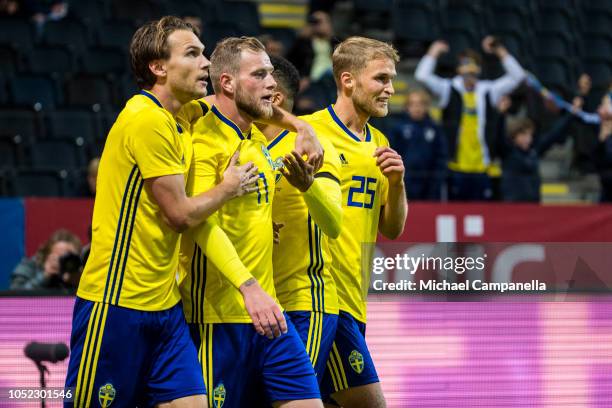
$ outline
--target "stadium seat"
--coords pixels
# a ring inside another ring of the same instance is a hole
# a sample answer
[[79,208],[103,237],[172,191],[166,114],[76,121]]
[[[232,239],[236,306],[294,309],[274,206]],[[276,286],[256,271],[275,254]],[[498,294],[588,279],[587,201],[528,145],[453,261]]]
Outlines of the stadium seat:
[[89,27],[98,27],[107,16],[106,8],[103,2],[97,1],[75,1],[70,3],[69,12],[69,17],[77,19],[81,21]]
[[79,20],[66,18],[61,20],[48,22],[44,25],[43,36],[43,43],[47,45],[58,45],[67,47],[78,53],[83,52],[88,46],[90,42],[89,39],[90,37],[86,26]]
[[34,48],[24,56],[27,63],[27,68],[29,72],[36,74],[62,74],[72,72],[75,66],[76,61],[73,55],[67,47],[57,47],[47,46],[45,47],[38,47]]
[[11,138],[17,136],[21,141],[30,142],[38,138],[40,134],[40,129],[38,117],[36,114],[28,110],[0,110],[0,121],[1,125],[0,130],[0,134],[11,137]]
[[202,34],[202,42],[206,45],[207,49],[206,53],[211,53],[217,43],[224,38],[229,37],[242,35],[242,31],[237,27],[232,24],[226,23],[214,22],[207,25]]
[[120,80],[117,83],[118,87],[116,95],[115,105],[119,107],[123,107],[129,98],[130,98],[140,91],[131,72],[128,72],[121,76]]
[[94,142],[97,134],[96,123],[91,112],[75,110],[59,110],[50,112],[45,115],[46,131],[46,138],[50,139],[78,141],[79,138],[83,139],[83,143],[88,144]]
[[38,169],[72,169],[84,165],[85,160],[86,148],[83,144],[79,145],[77,139],[70,140],[41,140],[29,146],[31,159],[33,168]]
[[610,64],[601,62],[586,62],[584,65],[584,71],[591,76],[592,82],[594,87],[608,87],[612,81],[612,67]]
[[16,171],[10,178],[9,185],[9,190],[13,195],[21,197],[62,197],[67,174],[67,171],[41,170],[24,169]]
[[14,106],[21,107],[27,107],[32,108],[37,111],[52,109],[57,105],[58,99],[55,88],[54,82],[45,76],[35,75],[19,75],[9,82],[9,87],[11,98],[11,102]]
[[26,51],[32,48],[34,42],[33,25],[29,20],[9,17],[2,17],[0,20],[0,44],[9,45],[21,51]]
[[606,13],[592,12],[587,12],[583,14],[582,21],[582,28],[583,32],[587,35],[595,34],[604,35],[610,35],[610,28],[612,25],[612,16]]
[[23,163],[23,153],[22,148],[23,144],[21,138],[18,136],[14,136],[4,135],[0,133],[0,171],[22,165]]
[[0,72],[0,106],[3,106],[7,104],[9,99],[8,92],[7,84],[7,80],[4,75]]
[[458,30],[462,30],[470,33],[474,37],[479,38],[482,36],[482,32],[479,17],[473,9],[466,7],[452,7],[443,11],[443,26],[445,29]]
[[98,27],[97,34],[97,43],[103,47],[114,47],[128,51],[130,41],[136,29],[134,25],[129,21],[109,20]]
[[[259,13],[256,4],[251,1],[231,1],[221,3],[217,10],[216,21],[223,23],[236,25],[239,29],[241,35],[250,35],[254,36],[259,35],[260,31]],[[206,31],[206,26],[204,31]]]
[[515,10],[502,10],[500,11],[494,11],[490,12],[487,19],[489,22],[489,32],[494,34],[498,32],[509,32],[522,37],[525,35],[525,31],[527,24],[526,17]]
[[567,35],[572,33],[572,18],[564,11],[553,9],[546,9],[544,10],[540,10],[539,14],[535,19],[535,26],[538,31],[557,34],[560,35]]
[[574,84],[568,66],[559,61],[543,59],[545,60],[537,60],[535,64],[535,73],[538,79],[548,87],[555,87],[563,89],[566,89]]
[[599,36],[591,35],[586,38],[584,46],[583,59],[591,61],[612,62],[612,39],[606,36]]
[[405,40],[418,40],[431,41],[437,38],[439,34],[439,27],[435,13],[425,2],[420,2],[413,0],[401,0],[394,3],[392,18],[392,26],[396,39]]
[[372,29],[385,30],[389,28],[389,23],[393,2],[390,0],[381,0],[377,1],[365,0],[354,0],[354,16],[360,24],[363,29]]
[[72,107],[89,108],[96,112],[107,108],[113,104],[113,93],[111,88],[105,77],[88,74],[80,74],[68,79],[65,84],[66,105]]
[[534,55],[537,57],[556,58],[563,60],[573,54],[569,44],[564,38],[554,34],[540,34],[535,39]]
[[0,73],[6,76],[11,76],[17,72],[19,68],[19,59],[17,53],[12,46],[2,45],[0,48]]
[[167,13],[179,16],[198,16],[205,22],[209,22],[214,20],[216,15],[216,10],[219,2],[211,0],[210,1],[192,0],[183,0],[179,2],[170,0],[166,2]]
[[492,10],[496,12],[507,11],[512,11],[517,12],[525,16],[529,14],[533,9],[533,5],[531,0],[515,0],[511,1],[503,0],[488,0],[487,4],[490,8]]
[[117,49],[113,48],[93,47],[82,54],[81,59],[82,69],[84,73],[101,74],[120,74],[126,71],[129,71],[129,61],[127,55]]
[[122,0],[111,0],[110,4],[111,8],[111,12],[114,18],[133,21],[138,25],[142,24],[160,17],[164,14],[160,3],[147,0],[132,0],[128,1]]

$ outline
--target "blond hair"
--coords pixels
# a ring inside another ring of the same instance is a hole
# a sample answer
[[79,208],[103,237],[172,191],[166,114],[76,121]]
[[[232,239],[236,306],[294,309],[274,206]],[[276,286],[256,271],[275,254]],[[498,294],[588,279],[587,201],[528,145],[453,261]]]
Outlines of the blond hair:
[[150,62],[156,60],[167,60],[170,56],[170,51],[168,43],[168,38],[174,31],[181,30],[191,31],[198,37],[200,31],[189,23],[175,16],[166,16],[158,20],[152,21],[140,27],[133,35],[130,45],[130,57],[131,67],[135,77],[137,85],[141,88],[149,89],[156,83],[157,79],[149,67]]
[[243,36],[241,37],[232,37],[224,39],[217,44],[210,58],[211,64],[209,71],[212,84],[215,93],[220,93],[220,78],[223,73],[227,73],[232,75],[236,75],[240,68],[241,56],[241,52],[245,50],[251,51],[256,53],[261,52],[265,52],[265,46],[256,38]]
[[334,78],[338,86],[340,82],[340,77],[343,72],[349,72],[353,74],[357,74],[366,67],[367,63],[372,60],[385,59],[390,59],[395,63],[399,63],[399,55],[396,49],[390,44],[377,40],[364,37],[352,36],[340,43],[335,49],[332,56]]

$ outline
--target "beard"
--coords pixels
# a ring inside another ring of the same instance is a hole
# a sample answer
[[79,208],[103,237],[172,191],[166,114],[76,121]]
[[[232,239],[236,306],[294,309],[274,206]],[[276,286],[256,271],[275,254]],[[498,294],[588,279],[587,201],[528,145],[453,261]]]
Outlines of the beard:
[[262,100],[255,97],[250,94],[243,92],[241,87],[238,87],[236,91],[235,98],[235,102],[238,109],[244,112],[254,119],[268,119],[272,117],[273,111],[272,104],[266,105],[262,102]]
[[381,107],[377,105],[376,99],[362,91],[361,87],[358,84],[352,96],[352,100],[354,105],[360,110],[367,113],[371,117],[383,117],[387,116],[388,112],[388,103],[385,107]]

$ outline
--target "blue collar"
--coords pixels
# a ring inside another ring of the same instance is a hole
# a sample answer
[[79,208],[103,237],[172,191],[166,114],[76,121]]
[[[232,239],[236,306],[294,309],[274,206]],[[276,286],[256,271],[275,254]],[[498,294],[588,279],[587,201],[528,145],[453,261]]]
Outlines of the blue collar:
[[[362,140],[347,128],[345,124],[340,120],[333,109],[332,105],[328,105],[327,109],[332,118],[341,129],[350,137],[354,140],[358,142],[362,142]],[[365,142],[370,142],[371,138],[371,133],[368,125],[366,122],[365,129]]]
[[[245,138],[241,130],[236,124],[226,117],[219,111],[215,105],[213,105],[211,109],[211,110],[220,120],[233,129],[241,140],[244,140]],[[248,135],[247,135],[246,139],[250,139],[251,137],[251,133],[250,130]]]
[[288,130],[283,130],[282,132],[277,135],[267,147],[269,151],[271,149],[283,139],[289,132]]
[[[164,109],[162,105],[158,99],[151,93],[142,90],[138,93],[147,97],[153,101],[157,106],[163,109]],[[182,133],[183,131],[181,126],[180,126],[177,121],[176,125],[178,133]]]

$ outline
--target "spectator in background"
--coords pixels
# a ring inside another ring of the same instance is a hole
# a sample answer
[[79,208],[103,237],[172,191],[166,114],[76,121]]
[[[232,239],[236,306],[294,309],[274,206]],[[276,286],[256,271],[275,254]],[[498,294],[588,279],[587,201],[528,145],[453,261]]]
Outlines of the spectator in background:
[[76,289],[81,271],[81,243],[77,236],[66,230],[60,229],[53,233],[49,239],[41,246],[32,258],[24,258],[15,268],[11,276],[10,289],[32,290],[39,289],[57,289],[68,291]]
[[602,99],[602,101],[597,111],[601,119],[598,131],[598,143],[594,156],[597,170],[599,174],[601,186],[601,193],[600,202],[608,203],[612,202],[612,82],[609,87],[608,92]]
[[337,42],[333,40],[334,32],[329,14],[323,11],[316,11],[309,16],[307,25],[302,32],[287,55],[287,59],[295,65],[298,69],[302,79],[300,89],[306,89],[311,82],[319,81],[325,75],[332,76],[332,53]]
[[446,141],[441,127],[430,118],[429,113],[431,98],[425,90],[413,90],[408,92],[406,100],[406,114],[402,122],[397,125],[390,133],[390,141],[392,146],[403,158],[405,165],[405,185],[408,198],[412,200],[440,200],[443,196],[442,192],[445,185],[447,161],[448,157]]
[[262,34],[259,38],[265,48],[267,54],[271,57],[283,57],[285,53],[285,48],[282,42],[276,39],[270,34]]
[[483,38],[482,47],[485,52],[496,55],[501,61],[506,74],[495,80],[479,80],[481,69],[481,59],[479,54],[472,50],[466,50],[458,55],[457,76],[451,79],[440,77],[434,74],[437,61],[441,54],[449,51],[449,45],[443,41],[435,41],[418,64],[415,74],[416,79],[424,83],[438,98],[438,103],[443,112],[443,127],[448,140],[450,161],[449,186],[449,200],[489,200],[493,194],[487,172],[490,162],[489,149],[485,140],[491,140],[486,134],[487,130],[495,127],[486,127],[487,113],[491,106],[496,106],[502,96],[511,92],[519,85],[526,75],[522,67],[493,36]]
[[553,126],[548,132],[536,136],[534,141],[534,133],[535,127],[532,121],[527,118],[518,119],[509,126],[509,138],[500,132],[500,137],[504,138],[501,144],[504,148],[500,149],[502,160],[501,193],[504,201],[521,202],[540,202],[540,189],[539,160],[554,144],[563,142],[567,135],[567,130],[573,117],[570,113],[565,113]]
[[87,197],[94,198],[96,194],[96,185],[98,170],[100,159],[99,157],[94,157],[89,163],[87,167],[87,171],[86,180],[84,180],[78,188],[78,197]]
[[[578,121],[574,121],[569,133],[573,136],[573,151],[572,166],[582,174],[589,173],[594,173],[596,170],[592,155],[598,144],[598,133],[596,128],[591,125]],[[592,92],[592,82],[590,77],[587,73],[582,73],[577,82],[577,92],[573,102],[583,110],[589,112],[595,112],[599,103],[599,96]]]
[[204,28],[203,26],[203,22],[201,17],[193,15],[188,15],[183,17],[183,20],[188,23],[197,28],[198,32],[202,33]]
[[20,1],[16,0],[0,0],[0,16],[18,17],[22,17],[24,15],[24,11]]

